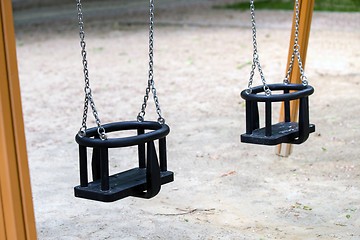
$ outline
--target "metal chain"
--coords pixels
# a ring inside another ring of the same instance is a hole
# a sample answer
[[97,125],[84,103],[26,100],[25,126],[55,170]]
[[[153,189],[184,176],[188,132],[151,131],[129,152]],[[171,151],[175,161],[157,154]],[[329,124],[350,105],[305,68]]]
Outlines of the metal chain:
[[107,139],[106,133],[104,128],[102,127],[101,122],[96,109],[94,100],[92,96],[92,92],[90,86],[88,66],[86,47],[85,38],[84,26],[82,9],[81,0],[77,0],[77,12],[79,24],[79,31],[81,51],[82,58],[83,70],[85,85],[84,90],[85,94],[84,107],[82,123],[82,127],[80,129],[78,133],[80,137],[84,137],[86,135],[88,106],[90,101],[90,106],[92,110],[96,123],[98,127],[97,131],[99,135],[100,139],[104,140]]
[[252,86],[255,68],[257,67],[260,74],[261,80],[263,84],[263,88],[266,95],[271,95],[271,91],[268,86],[265,79],[260,62],[259,55],[257,47],[256,32],[255,11],[254,0],[250,0],[250,10],[252,27],[252,31],[253,51],[253,59],[248,86],[247,92],[249,95],[252,91]]
[[293,50],[289,64],[289,68],[288,69],[285,77],[283,81],[286,84],[290,83],[289,82],[290,75],[292,71],[295,57],[296,55],[298,62],[298,64],[300,72],[300,76],[302,83],[304,86],[308,85],[307,76],[306,78],[305,74],[300,54],[300,47],[298,43],[299,27],[299,0],[295,0],[295,24],[294,41]]
[[148,83],[145,94],[143,99],[144,101],[141,107],[141,111],[138,113],[137,120],[140,122],[144,121],[145,111],[147,106],[147,102],[149,98],[149,93],[152,92],[154,101],[156,107],[156,111],[158,115],[158,121],[161,125],[165,123],[165,119],[162,117],[161,112],[159,101],[158,99],[154,81],[154,71],[153,67],[154,63],[153,59],[154,57],[154,50],[153,52],[154,46],[154,0],[150,0],[150,4],[149,15],[150,19],[149,24],[149,64],[148,79]]

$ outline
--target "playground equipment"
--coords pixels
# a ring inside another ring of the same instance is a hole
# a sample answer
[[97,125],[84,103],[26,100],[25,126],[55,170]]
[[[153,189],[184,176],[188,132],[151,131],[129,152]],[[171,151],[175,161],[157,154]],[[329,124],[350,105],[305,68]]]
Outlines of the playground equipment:
[[[11,1],[7,0],[0,0],[0,108],[2,112],[0,115],[0,216],[0,239],[22,239],[33,240],[37,239],[34,212],[32,199],[24,130],[21,102],[17,67],[14,28]],[[309,36],[314,0],[300,0],[299,42],[301,55],[304,65],[307,43]],[[295,68],[290,75],[291,82],[299,80],[300,72]],[[291,118],[293,117],[296,107],[291,107],[290,112]],[[290,39],[291,51],[294,40],[294,36]],[[112,131],[108,127],[104,125],[105,131]],[[296,101],[291,101],[289,105],[296,105]],[[125,128],[121,124],[118,128]],[[150,156],[154,155],[152,154],[150,146]],[[291,53],[288,60],[291,61]],[[288,144],[285,149],[292,145]],[[145,193],[139,190],[139,193]]]
[[[275,145],[283,143],[300,144],[307,140],[309,134],[315,131],[315,125],[309,123],[309,108],[308,97],[315,91],[308,83],[303,67],[300,51],[300,46],[298,42],[299,36],[299,0],[295,0],[295,25],[293,49],[288,67],[287,72],[282,84],[267,84],[260,62],[256,34],[255,11],[254,0],[250,0],[250,8],[252,28],[253,54],[253,58],[251,71],[247,89],[241,91],[241,97],[246,100],[246,133],[241,135],[241,142],[266,145]],[[284,121],[272,125],[272,102],[283,102],[284,117]],[[289,80],[293,67],[296,56],[300,74],[301,84],[291,84]],[[298,121],[291,121],[290,112],[290,101],[300,100],[299,117]],[[258,102],[265,102],[265,127],[260,128]],[[259,70],[262,86],[252,87],[255,68]],[[274,91],[282,91],[282,93],[274,94]]]
[[[144,198],[152,198],[158,194],[162,185],[173,181],[173,172],[167,170],[166,137],[171,129],[165,124],[165,120],[162,116],[154,82],[153,65],[153,53],[154,11],[154,1],[150,0],[149,49],[149,63],[148,82],[141,110],[137,117],[137,121],[117,122],[102,125],[97,111],[90,86],[88,69],[83,16],[82,9],[81,0],[77,0],[77,5],[79,25],[79,31],[83,69],[85,84],[85,96],[82,126],[76,136],[76,141],[79,145],[80,181],[80,185],[74,188],[75,196],[83,198],[106,202],[111,202],[125,197],[132,196]],[[139,167],[109,176],[109,158],[108,153],[109,148],[121,148],[131,146],[138,146],[138,157]],[[144,121],[145,112],[150,92],[152,92],[158,116],[157,122],[153,121]],[[107,132],[137,130],[137,135],[123,138],[107,138]],[[92,148],[92,167],[93,181],[89,183],[87,169],[87,148]],[[92,110],[97,126],[93,128],[87,129],[87,115],[89,104]],[[154,141],[159,139],[159,147],[160,165],[157,156]]]

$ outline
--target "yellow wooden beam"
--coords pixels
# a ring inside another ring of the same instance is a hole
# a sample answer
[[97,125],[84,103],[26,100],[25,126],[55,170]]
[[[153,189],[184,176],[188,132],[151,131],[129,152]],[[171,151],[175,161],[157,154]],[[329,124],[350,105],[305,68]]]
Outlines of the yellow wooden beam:
[[23,239],[32,240],[36,240],[36,231],[31,189],[26,147],[19,83],[16,54],[15,36],[13,22],[11,0],[1,0],[0,4],[0,103],[0,190],[1,200],[0,229],[4,229],[1,234],[5,235],[5,239],[18,240]]
[[[314,6],[314,0],[299,0],[299,36],[298,43],[300,47],[300,54],[302,59],[303,67],[305,68],[306,57],[310,32],[312,17]],[[295,59],[292,72],[290,76],[290,82],[293,83],[301,84],[300,73],[298,66],[298,62],[296,58]],[[286,67],[286,73],[288,68],[293,50],[294,41],[295,23],[295,8],[294,10],[293,23],[292,28],[289,47],[288,60]],[[292,151],[292,144],[282,144],[277,146],[277,154],[283,156],[289,156]],[[295,101],[291,101],[290,108],[290,113],[291,121],[297,121],[298,116],[299,100]],[[280,121],[284,121],[284,105],[283,103],[280,112]]]

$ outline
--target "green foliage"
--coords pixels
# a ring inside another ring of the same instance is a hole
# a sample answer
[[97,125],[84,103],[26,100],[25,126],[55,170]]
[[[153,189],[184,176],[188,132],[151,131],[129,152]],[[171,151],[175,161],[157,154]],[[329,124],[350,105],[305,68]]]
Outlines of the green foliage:
[[[315,0],[315,5],[314,10],[319,11],[329,11],[350,12],[360,12],[360,0]],[[286,10],[293,10],[294,6],[294,0],[255,0],[255,8],[258,9]],[[236,3],[226,5],[222,8],[230,9],[247,10],[249,9],[249,1],[244,1]]]

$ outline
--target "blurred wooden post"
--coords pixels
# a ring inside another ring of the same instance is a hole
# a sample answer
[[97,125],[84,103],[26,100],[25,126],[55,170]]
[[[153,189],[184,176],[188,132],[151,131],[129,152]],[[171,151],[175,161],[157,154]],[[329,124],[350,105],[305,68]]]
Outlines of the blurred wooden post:
[[[314,0],[299,0],[299,37],[298,41],[300,48],[300,52],[302,59],[303,67],[305,68],[306,57],[310,31],[312,17],[314,5]],[[300,75],[297,59],[295,58],[294,64],[292,72],[290,76],[290,83],[296,83],[301,84]],[[294,10],[293,23],[292,28],[289,47],[288,60],[286,67],[286,71],[287,71],[293,50],[294,41],[295,21],[295,8]],[[285,156],[289,156],[292,151],[292,144],[279,144],[276,150],[278,155]],[[291,110],[291,121],[297,121],[298,116],[299,100],[295,101],[292,101],[290,106]],[[280,121],[284,121],[284,104],[282,104],[280,114]]]
[[19,83],[17,66],[15,38],[12,11],[11,0],[0,0],[0,240],[36,240],[36,231],[31,189],[26,147]]

